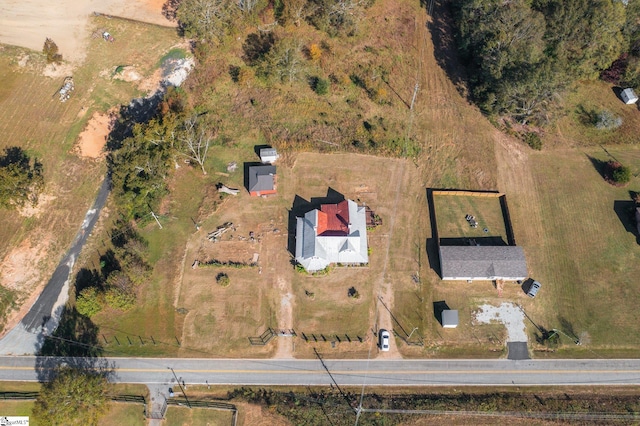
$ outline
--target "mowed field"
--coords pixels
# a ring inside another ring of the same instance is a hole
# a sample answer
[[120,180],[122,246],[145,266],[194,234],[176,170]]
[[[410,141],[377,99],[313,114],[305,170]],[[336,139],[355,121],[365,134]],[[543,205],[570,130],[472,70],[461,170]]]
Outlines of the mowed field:
[[[581,340],[586,348],[570,348],[585,356],[636,356],[640,340],[638,336],[640,315],[637,309],[637,277],[640,272],[640,248],[638,244],[630,192],[640,185],[637,177],[626,187],[614,187],[604,181],[589,157],[605,161],[610,157],[600,147],[581,150],[556,150],[526,155],[516,169],[505,168],[504,189],[512,194],[510,205],[518,242],[525,248],[531,275],[544,285],[535,301],[526,301],[525,308],[534,321],[546,329],[556,328]],[[631,167],[635,176],[640,172],[640,151],[634,147],[617,146],[606,149],[622,162]]]
[[[86,61],[76,70],[65,64],[57,67],[47,66],[41,53],[13,47],[3,47],[0,51],[0,77],[3,83],[0,89],[0,149],[15,146],[21,147],[32,157],[42,162],[45,176],[45,188],[36,207],[20,210],[0,210],[0,257],[3,263],[0,272],[2,285],[14,291],[19,302],[36,295],[34,290],[45,283],[57,261],[62,257],[75,233],[81,225],[83,216],[91,205],[106,169],[103,159],[86,158],[79,155],[75,146],[78,136],[95,112],[105,112],[113,106],[127,104],[134,97],[142,95],[156,84],[158,79],[154,74],[163,55],[179,42],[175,30],[122,20],[99,18],[90,18],[91,28],[109,27],[119,40],[112,44],[104,42],[101,38],[91,38],[91,31],[87,31],[88,47]],[[113,79],[113,72],[118,65],[131,65],[141,78],[137,81],[129,82]],[[61,104],[56,93],[67,75],[74,76],[75,89],[67,102]],[[125,42],[128,38],[137,40],[135,44]]]

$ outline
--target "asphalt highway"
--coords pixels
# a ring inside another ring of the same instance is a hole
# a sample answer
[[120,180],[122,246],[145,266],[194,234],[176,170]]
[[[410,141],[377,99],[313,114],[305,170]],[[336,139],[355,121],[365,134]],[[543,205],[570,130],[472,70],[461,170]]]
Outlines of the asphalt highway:
[[[163,384],[170,386],[178,380],[188,385],[196,384],[314,386],[455,386],[474,385],[483,386],[506,385],[640,385],[640,360],[495,360],[321,360],[194,359],[151,358],[108,358],[103,360],[112,368],[111,381],[122,383]],[[34,381],[46,378],[55,367],[63,362],[72,365],[85,365],[93,361],[87,359],[69,358],[19,357],[0,357],[0,380],[21,381]]]

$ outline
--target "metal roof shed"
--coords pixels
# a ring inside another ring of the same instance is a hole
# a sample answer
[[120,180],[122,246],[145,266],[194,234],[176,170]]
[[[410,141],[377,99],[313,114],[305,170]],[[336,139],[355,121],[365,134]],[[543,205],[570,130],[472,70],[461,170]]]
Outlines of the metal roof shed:
[[633,104],[637,102],[638,100],[638,96],[637,96],[632,88],[627,88],[622,91],[620,95],[622,100],[627,104]]
[[260,151],[260,158],[262,163],[269,164],[275,162],[279,158],[279,154],[277,152],[275,148],[261,148]]
[[446,310],[442,311],[442,324],[443,328],[455,328],[458,326],[459,320],[458,310]]

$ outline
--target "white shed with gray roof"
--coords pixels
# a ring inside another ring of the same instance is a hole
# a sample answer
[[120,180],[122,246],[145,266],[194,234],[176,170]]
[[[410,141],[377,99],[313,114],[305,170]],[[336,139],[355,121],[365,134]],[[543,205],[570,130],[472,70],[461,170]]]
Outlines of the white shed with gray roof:
[[441,274],[443,280],[503,280],[512,281],[523,280],[528,276],[526,262],[523,249],[517,246],[440,246],[440,255]]

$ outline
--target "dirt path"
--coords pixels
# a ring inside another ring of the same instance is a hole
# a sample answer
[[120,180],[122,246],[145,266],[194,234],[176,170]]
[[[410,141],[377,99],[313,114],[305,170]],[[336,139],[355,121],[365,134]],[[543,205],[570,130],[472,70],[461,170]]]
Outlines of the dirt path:
[[[395,198],[393,206],[393,210],[389,220],[389,229],[383,262],[383,269],[381,273],[380,278],[375,287],[373,294],[380,298],[376,300],[376,331],[382,329],[393,330],[394,324],[390,310],[393,310],[394,294],[392,283],[387,281],[387,271],[390,261],[389,256],[394,230],[395,221],[402,185],[404,181],[406,162],[401,162],[394,171],[393,178],[395,181]],[[402,358],[395,343],[395,338],[390,339],[390,352],[378,352],[378,358]],[[377,340],[372,341],[377,343]]]
[[90,15],[97,12],[165,26],[176,26],[162,15],[163,0],[61,0],[53,3],[43,0],[3,0],[0,4],[0,43],[20,46],[40,51],[46,38],[52,38],[57,44],[64,59],[76,63],[81,63],[85,56],[85,47],[90,35],[88,31],[88,24]]
[[539,198],[540,192],[533,173],[530,155],[521,144],[496,130],[494,136],[495,142],[495,152],[497,163],[501,165],[498,169],[498,189],[507,194],[511,212],[527,210],[526,224],[520,222],[519,215],[512,213],[511,218],[515,229],[517,229],[516,241],[526,249],[526,245],[521,242],[535,242],[538,248],[536,251],[540,253],[545,250],[541,250],[546,244],[544,238],[540,238],[544,233],[544,228],[541,220],[543,216],[541,210],[542,203]]
[[[293,289],[290,281],[283,279],[285,278],[277,277],[277,288],[278,292],[281,296],[277,317],[277,326],[279,330],[285,331],[293,329],[293,310],[292,305],[294,302]],[[293,344],[294,340],[292,337],[284,336],[279,336],[277,342],[277,350],[274,358],[278,359],[289,358],[293,358]]]

